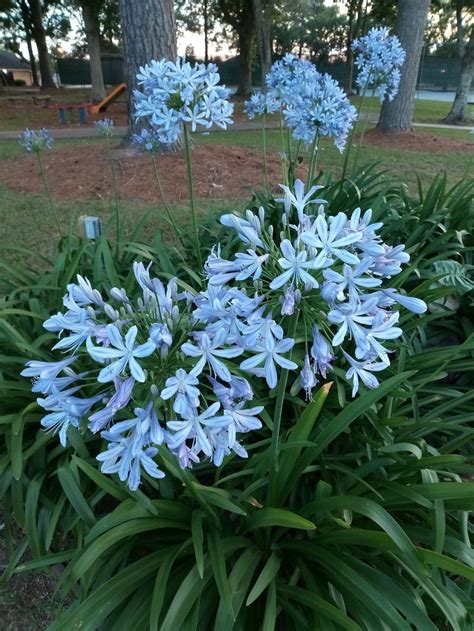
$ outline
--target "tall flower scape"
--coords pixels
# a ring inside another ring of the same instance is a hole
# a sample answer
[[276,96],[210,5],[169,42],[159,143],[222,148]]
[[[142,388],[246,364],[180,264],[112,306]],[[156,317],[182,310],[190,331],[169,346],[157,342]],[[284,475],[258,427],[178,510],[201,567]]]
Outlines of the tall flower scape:
[[[33,390],[43,395],[37,401],[46,412],[41,424],[48,430],[58,431],[61,444],[66,447],[70,431],[90,432],[102,436],[104,447],[97,457],[104,473],[116,474],[134,491],[144,474],[161,479],[159,451],[167,448],[185,469],[209,460],[219,467],[227,456],[247,457],[247,448],[254,443],[267,413],[263,403],[282,380],[294,395],[307,402],[336,367],[343,367],[354,397],[360,389],[378,387],[380,375],[389,367],[394,341],[404,335],[399,323],[400,307],[420,314],[427,308],[421,300],[401,294],[387,284],[410,259],[403,246],[384,243],[379,235],[383,223],[372,221],[372,210],[348,209],[331,215],[318,187],[298,180],[282,187],[282,197],[272,201],[280,210],[279,224],[269,220],[269,209],[248,210],[244,216],[224,214],[220,221],[241,245],[224,257],[225,247],[216,242],[201,270],[204,286],[196,290],[176,277],[163,283],[158,270],[137,261],[134,265],[135,288],[127,293],[122,287],[112,287],[105,297],[80,275],[63,299],[64,310],[49,318],[43,327],[60,338],[52,348],[58,352],[58,362],[29,361],[22,374],[33,379]],[[225,91],[217,86],[219,78],[214,68],[161,61],[143,68],[139,77],[146,89],[137,96],[137,116],[147,117],[152,129],[139,139],[154,150],[157,141],[174,142],[185,124],[229,124],[231,109]],[[275,65],[269,78],[270,94],[253,98],[247,108],[253,113],[269,112],[285,103],[284,115],[296,138],[310,144],[319,135],[332,136],[341,149],[354,120],[353,108],[332,79],[319,73],[308,63],[288,57]]]

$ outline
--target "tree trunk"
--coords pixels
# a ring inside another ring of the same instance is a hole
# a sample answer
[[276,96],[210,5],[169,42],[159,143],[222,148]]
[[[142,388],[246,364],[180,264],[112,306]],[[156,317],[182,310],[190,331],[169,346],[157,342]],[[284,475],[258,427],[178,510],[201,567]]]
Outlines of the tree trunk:
[[204,32],[204,63],[207,65],[209,62],[209,51],[208,53],[209,45],[209,11],[208,0],[203,0],[203,10]]
[[467,108],[474,70],[474,28],[472,28],[469,41],[465,48],[461,63],[461,71],[455,97],[452,108],[445,120],[446,123],[456,123],[454,124],[468,123],[470,119],[467,112]]
[[33,34],[38,52],[40,74],[41,76],[41,89],[56,87],[54,82],[50,64],[47,46],[45,27],[44,29],[40,0],[29,0],[33,30]]
[[399,0],[396,28],[396,33],[406,54],[406,58],[401,70],[401,80],[398,94],[392,101],[384,100],[378,124],[378,128],[386,132],[396,132],[411,129],[417,80],[419,67],[423,45],[424,33],[430,4],[430,0]]
[[124,76],[128,91],[129,112],[128,119],[128,138],[140,129],[141,124],[136,122],[134,115],[133,92],[137,85],[136,76],[139,71],[140,67],[148,63],[153,59],[167,58],[175,61],[177,56],[175,15],[174,11],[173,0],[124,0],[120,0],[119,4],[122,30],[124,57]]
[[254,17],[257,40],[257,45],[261,68],[261,83],[262,91],[266,92],[266,76],[270,71],[272,63],[271,54],[272,50],[271,39],[272,17],[274,5],[273,0],[253,0]]
[[25,36],[32,76],[33,86],[39,87],[38,71],[32,45],[32,35],[31,12],[26,0],[22,0],[20,3],[20,8]]
[[236,94],[242,97],[246,97],[250,95],[252,91],[252,69],[255,29],[253,9],[253,0],[244,0],[238,32],[239,44],[239,52],[240,66],[239,83]]
[[[348,95],[352,94],[354,62],[352,47],[353,40],[358,37],[360,28],[363,10],[363,0],[350,0],[348,8],[348,29],[346,43],[346,58],[347,72],[345,88]],[[354,24],[354,17],[356,17],[356,20]]]
[[39,81],[37,67],[32,46],[32,41],[31,36],[28,31],[26,34],[26,41],[28,52],[30,66],[32,77],[33,87],[39,87]]
[[81,4],[87,42],[87,47],[90,59],[91,89],[91,100],[95,103],[99,102],[105,97],[106,93],[103,76],[100,51],[100,27],[98,14],[93,5],[89,2],[82,0]]

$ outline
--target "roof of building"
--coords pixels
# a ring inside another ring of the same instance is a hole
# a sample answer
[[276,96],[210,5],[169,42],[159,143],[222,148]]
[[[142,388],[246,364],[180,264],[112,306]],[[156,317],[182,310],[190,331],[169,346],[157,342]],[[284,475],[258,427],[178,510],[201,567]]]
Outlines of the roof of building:
[[0,69],[15,70],[30,70],[30,65],[12,52],[0,48]]

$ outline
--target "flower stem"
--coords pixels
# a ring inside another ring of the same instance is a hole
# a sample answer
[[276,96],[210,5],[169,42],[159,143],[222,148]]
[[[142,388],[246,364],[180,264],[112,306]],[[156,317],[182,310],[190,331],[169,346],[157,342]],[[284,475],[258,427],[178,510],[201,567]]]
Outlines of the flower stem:
[[175,222],[169,207],[167,203],[160,179],[155,155],[152,153],[151,155],[152,159],[153,169],[155,180],[163,202],[163,205],[167,214],[169,220],[177,236],[180,241],[182,246],[185,247],[184,241],[182,239],[181,232]]
[[292,158],[292,138],[291,134],[290,129],[291,128],[287,127],[287,139],[288,151],[288,155],[290,166],[291,168]]
[[[341,178],[341,180],[344,180],[347,170],[349,161],[350,153],[351,152],[355,134],[357,122],[359,119],[363,104],[365,99],[367,88],[367,82],[362,93],[361,99],[357,108],[357,116],[354,124],[352,128],[350,133],[348,142],[345,150],[343,168]],[[370,79],[370,72],[369,77]]]
[[365,119],[360,138],[357,148],[355,157],[354,162],[353,169],[355,170],[357,166],[360,153],[362,145],[363,145],[365,133],[367,129],[369,119],[370,115],[370,110],[368,109],[366,113]]
[[[283,369],[280,375],[277,392],[273,422],[272,434],[270,450],[270,475],[267,502],[267,506],[273,506],[277,492],[276,484],[277,484],[276,474],[279,468],[278,462],[279,454],[279,447],[280,431],[283,407],[286,391],[289,372],[288,369]],[[297,327],[299,311],[292,317],[287,337],[294,338]]]
[[308,180],[307,184],[308,190],[312,184],[317,164],[318,151],[319,147],[319,133],[317,133],[313,142],[311,153],[309,170],[308,175]]
[[37,154],[41,174],[44,186],[54,218],[58,232],[60,238],[62,238],[62,233],[56,207],[53,201],[49,187],[44,167],[44,165],[40,151]]
[[262,147],[263,151],[264,169],[265,186],[267,195],[269,195],[269,188],[268,171],[267,154],[266,131],[266,115],[267,114],[263,113],[262,120]]
[[282,177],[285,184],[288,185],[288,177],[287,160],[286,156],[284,136],[283,129],[283,117],[280,111],[279,128],[280,134],[281,156],[281,165]]
[[199,235],[194,198],[192,176],[192,169],[190,149],[189,134],[187,126],[183,123],[184,140],[185,154],[187,166],[188,189],[192,221],[195,235],[199,269],[202,269],[202,260]]
[[118,251],[120,239],[120,222],[119,201],[119,197],[117,181],[115,169],[113,159],[109,136],[106,136],[107,149],[109,162],[112,175],[112,179],[114,191],[115,211],[116,237],[116,246]]

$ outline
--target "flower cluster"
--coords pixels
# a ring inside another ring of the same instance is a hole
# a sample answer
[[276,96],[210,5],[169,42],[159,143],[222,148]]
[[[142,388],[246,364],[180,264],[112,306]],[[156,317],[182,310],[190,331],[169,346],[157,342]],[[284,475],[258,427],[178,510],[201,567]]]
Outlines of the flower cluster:
[[350,103],[344,92],[330,75],[319,73],[314,65],[307,60],[298,58],[291,54],[287,54],[280,60],[274,63],[270,72],[266,77],[267,93],[253,95],[245,105],[245,110],[250,119],[259,114],[282,111],[287,125],[291,129],[294,138],[308,144],[313,143],[315,139],[324,136],[334,138],[335,145],[342,151],[345,146],[350,131],[356,119],[356,109]]
[[115,473],[134,490],[139,486],[142,469],[155,479],[164,476],[154,460],[160,445],[165,444],[178,459],[183,468],[209,457],[217,467],[231,451],[245,458],[247,454],[239,439],[241,434],[262,427],[258,417],[263,406],[247,407],[253,396],[252,388],[232,360],[244,352],[210,314],[220,301],[222,310],[229,310],[229,320],[234,312],[244,319],[256,310],[259,299],[247,297],[246,292],[232,291],[226,296],[212,288],[195,296],[180,291],[174,278],[166,286],[141,263],[135,263],[134,270],[139,292],[134,301],[122,288],[112,288],[107,300],[80,275],[76,284],[70,284],[63,303],[66,310],[50,317],[44,325],[47,331],[58,334],[60,339],[52,349],[68,353],[67,358],[56,362],[30,361],[21,375],[33,378],[33,390],[44,394],[37,401],[47,412],[41,422],[45,429],[58,431],[62,446],[66,446],[68,431],[73,428],[99,433],[108,444],[106,450],[98,456],[104,473]]
[[387,97],[390,101],[395,97],[398,91],[400,80],[400,71],[406,56],[398,38],[390,35],[387,27],[371,28],[366,35],[355,40],[352,45],[355,56],[355,63],[358,69],[357,84],[362,90],[371,87],[378,91],[381,103]]
[[137,78],[140,89],[134,91],[136,118],[146,118],[152,127],[159,133],[162,144],[172,144],[181,136],[183,124],[189,123],[193,132],[200,126],[209,129],[213,124],[225,129],[227,125],[232,123],[231,117],[234,107],[229,101],[229,90],[218,85],[220,78],[215,64],[198,64],[192,65],[179,59],[175,63],[162,58],[160,61],[153,61],[141,68]]
[[114,123],[112,119],[105,118],[95,122],[95,127],[99,134],[100,135],[105,137],[109,137],[113,135]]
[[268,89],[275,99],[285,104],[291,101],[293,93],[300,85],[314,80],[315,66],[309,61],[305,59],[297,57],[289,52],[282,59],[275,62],[266,77],[266,82]]
[[53,145],[53,139],[45,128],[37,131],[26,129],[18,136],[18,140],[21,146],[29,153],[40,153],[46,150],[52,149]]
[[179,280],[171,279],[166,285],[150,275],[150,268],[135,262],[136,293],[132,297],[123,288],[113,287],[106,298],[83,277],[68,286],[63,302],[65,310],[49,318],[43,326],[60,337],[53,349],[67,353],[64,359],[55,362],[29,361],[22,374],[33,379],[33,391],[44,394],[37,401],[47,412],[41,423],[47,429],[59,431],[60,442],[65,446],[69,429],[100,433],[108,446],[98,457],[104,473],[115,473],[133,489],[138,488],[143,470],[155,479],[164,476],[156,461],[160,445],[166,445],[184,468],[208,458],[218,467],[226,455],[248,456],[241,442],[242,435],[260,428],[263,406],[252,404],[254,379],[263,380],[270,389],[277,387],[281,370],[294,374],[292,393],[302,389],[309,400],[316,385],[331,371],[339,348],[355,396],[361,383],[370,388],[379,385],[375,373],[389,367],[390,342],[402,335],[398,310],[391,309],[396,303],[419,314],[427,308],[422,301],[383,287],[383,280],[397,275],[409,258],[402,245],[390,247],[377,235],[383,224],[372,221],[372,212],[358,209],[349,214],[328,215],[314,185],[307,193],[299,179],[293,189],[283,185],[281,230],[267,219],[263,207],[242,217],[232,214],[222,215],[221,224],[235,231],[244,247],[229,259],[222,258],[220,244],[214,247],[204,265],[208,283],[201,292],[181,291]]
[[[391,308],[397,303],[416,313],[423,313],[427,306],[419,299],[405,296],[392,289],[382,287],[383,280],[397,275],[409,258],[402,245],[394,247],[385,244],[378,235],[382,223],[372,223],[372,211],[354,210],[350,216],[340,211],[336,216],[327,216],[323,205],[314,196],[319,187],[315,186],[305,193],[303,182],[296,180],[294,190],[282,185],[284,210],[280,234],[276,235],[274,226],[266,222],[263,207],[258,214],[248,211],[245,219],[234,215],[224,215],[220,222],[236,231],[245,248],[245,252],[238,252],[232,261],[221,258],[219,246],[214,249],[206,263],[209,285],[221,291],[240,291],[252,281],[258,291],[259,303],[257,311],[243,323],[230,318],[228,313],[220,315],[216,305],[213,315],[228,332],[241,335],[239,343],[250,356],[240,364],[242,369],[265,379],[270,388],[275,387],[278,381],[276,366],[299,371],[294,385],[304,389],[309,398],[320,377],[325,378],[335,358],[337,348],[345,346],[342,355],[349,366],[346,375],[353,383],[353,396],[358,392],[361,380],[367,387],[377,387],[378,381],[373,373],[388,368],[390,349],[383,345],[403,334],[397,325],[400,312]],[[316,214],[307,213],[314,204],[319,204]],[[285,329],[292,332],[291,336],[285,337]]]
[[295,138],[309,144],[317,138],[325,136],[333,138],[336,146],[341,152],[344,148],[350,131],[353,126],[357,116],[356,109],[349,101],[344,92],[330,75],[320,73],[315,70],[311,81],[302,82],[295,91],[284,112],[285,119],[288,126],[292,131]]
[[154,129],[142,128],[139,134],[134,134],[132,137],[132,142],[135,147],[140,150],[146,153],[155,153],[161,151],[163,148],[163,144],[161,140],[161,134]]
[[250,99],[245,102],[244,106],[244,110],[250,120],[254,119],[256,115],[271,114],[279,111],[281,104],[271,93],[267,93],[259,92],[260,93],[253,94]]

